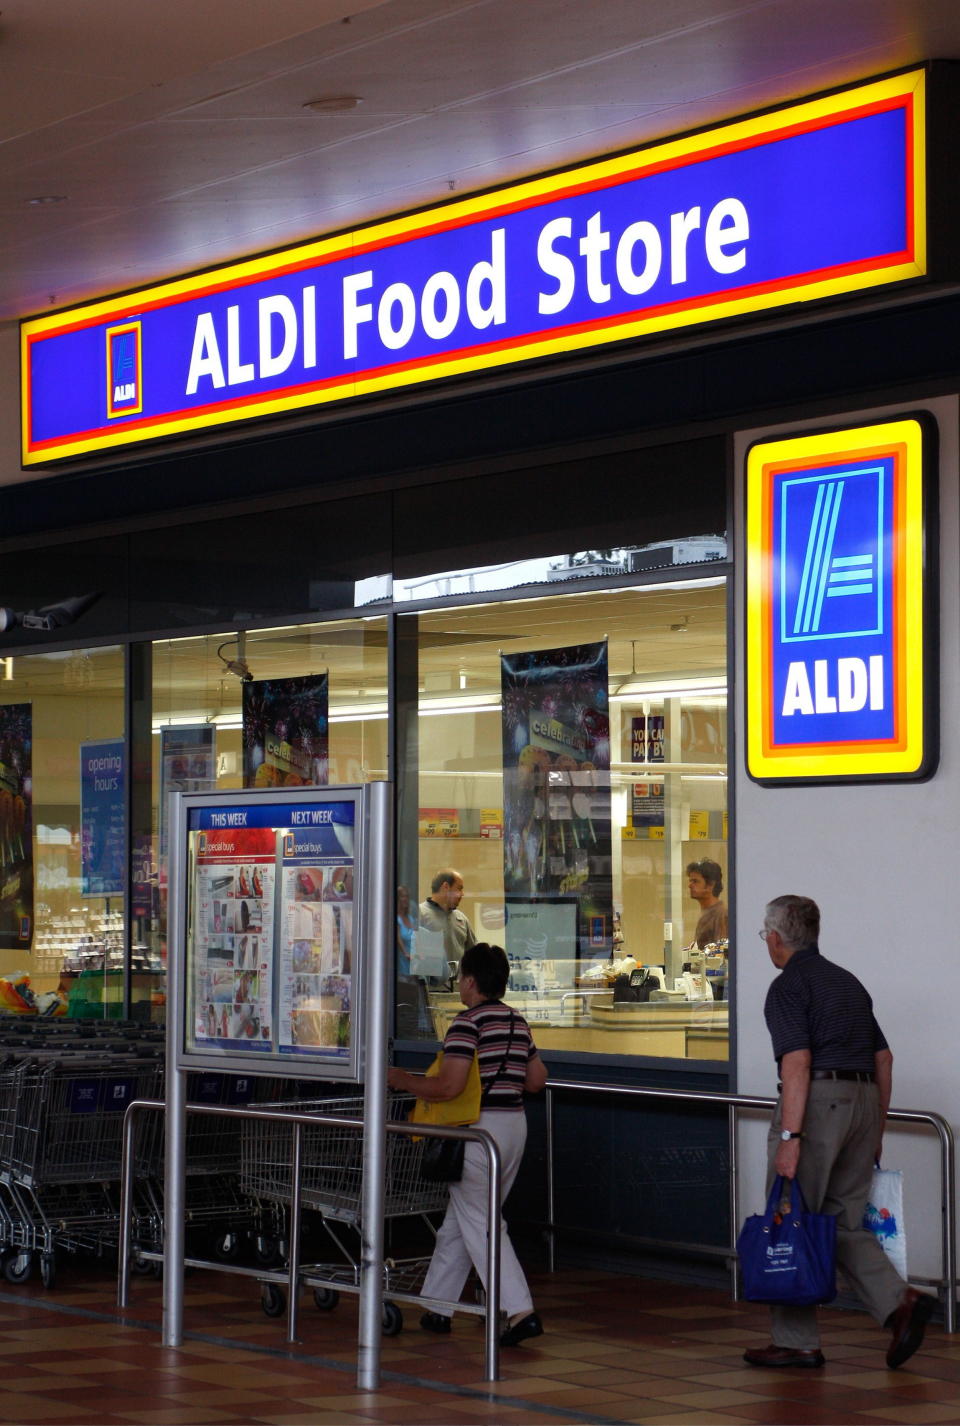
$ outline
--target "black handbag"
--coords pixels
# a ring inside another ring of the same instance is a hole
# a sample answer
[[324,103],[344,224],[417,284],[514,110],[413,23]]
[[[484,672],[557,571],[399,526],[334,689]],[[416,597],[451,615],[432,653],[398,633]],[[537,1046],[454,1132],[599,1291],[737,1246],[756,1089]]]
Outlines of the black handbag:
[[[433,1137],[424,1140],[420,1168],[421,1177],[428,1182],[459,1182],[462,1178],[466,1141],[462,1139],[452,1139]],[[497,1070],[484,1087],[481,1096],[481,1112],[488,1092],[502,1072],[508,1060],[514,1032],[515,1015],[511,1014],[510,1029],[507,1047],[502,1060]]]
[[464,1139],[450,1139],[433,1137],[424,1140],[422,1151],[420,1171],[423,1179],[430,1182],[458,1182],[462,1179],[465,1145]]

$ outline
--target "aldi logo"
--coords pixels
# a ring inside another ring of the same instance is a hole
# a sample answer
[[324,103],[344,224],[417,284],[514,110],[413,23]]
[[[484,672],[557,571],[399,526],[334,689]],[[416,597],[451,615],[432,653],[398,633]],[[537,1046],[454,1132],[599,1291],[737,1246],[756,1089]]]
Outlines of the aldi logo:
[[142,373],[142,339],[141,322],[133,321],[106,330],[107,356],[106,366],[107,376],[107,419],[141,413],[143,409]]
[[915,418],[848,430],[758,443],[747,454],[747,703],[748,771],[757,780],[771,782],[928,776],[935,761],[928,710],[933,708],[934,665],[926,648],[933,627],[924,583],[927,501],[923,466],[935,441],[929,418]]

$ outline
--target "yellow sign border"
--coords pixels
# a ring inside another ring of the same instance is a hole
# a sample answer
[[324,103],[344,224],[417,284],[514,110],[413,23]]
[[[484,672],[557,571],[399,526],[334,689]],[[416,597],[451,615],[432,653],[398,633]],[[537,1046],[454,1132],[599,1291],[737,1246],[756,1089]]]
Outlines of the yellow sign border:
[[[758,441],[748,450],[746,465],[745,573],[745,654],[747,771],[755,780],[776,782],[923,777],[928,756],[924,681],[927,674],[925,651],[924,425],[918,417],[908,417],[826,432]],[[764,631],[770,554],[764,537],[764,470],[773,465],[801,464],[816,459],[857,458],[857,453],[899,446],[905,451],[902,544],[902,607],[895,612],[902,631],[900,647],[901,668],[895,671],[904,725],[898,748],[821,751],[767,750],[764,732],[769,718],[770,652]]]

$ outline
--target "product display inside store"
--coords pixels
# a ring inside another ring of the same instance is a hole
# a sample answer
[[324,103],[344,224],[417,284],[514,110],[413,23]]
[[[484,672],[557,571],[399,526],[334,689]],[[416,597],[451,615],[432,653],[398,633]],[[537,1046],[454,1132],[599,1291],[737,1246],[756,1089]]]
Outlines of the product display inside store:
[[[399,880],[416,888],[421,908],[406,982],[400,985],[398,1034],[439,1037],[459,1007],[448,951],[422,924],[436,873],[453,868],[463,879],[460,907],[477,938],[505,944],[512,969],[506,998],[536,1024],[538,1045],[597,1053],[726,1059],[728,1052],[727,970],[730,951],[726,923],[727,878],[726,581],[714,578],[666,585],[430,611],[417,615],[419,764],[400,770]],[[687,873],[695,863],[710,874]]]
[[[538,1044],[582,1052],[724,1059],[728,1052],[726,581],[707,575],[671,583],[431,607],[397,616],[397,882],[404,900],[397,914],[397,1035],[403,1039],[439,1038],[458,1008],[454,972],[465,939],[448,936],[448,908],[434,901],[437,875],[452,870],[464,884],[459,908],[473,937],[504,945],[512,966],[507,999],[537,1024]],[[169,793],[365,783],[388,776],[388,619],[371,617],[161,640],[150,646],[150,762],[136,773],[149,795],[144,831],[132,837],[133,885],[124,888],[123,652],[117,648],[17,657],[1,686],[5,914],[2,976],[29,975],[35,992],[55,992],[93,1014],[117,1013],[128,952],[133,996],[147,1019],[164,1015]]]

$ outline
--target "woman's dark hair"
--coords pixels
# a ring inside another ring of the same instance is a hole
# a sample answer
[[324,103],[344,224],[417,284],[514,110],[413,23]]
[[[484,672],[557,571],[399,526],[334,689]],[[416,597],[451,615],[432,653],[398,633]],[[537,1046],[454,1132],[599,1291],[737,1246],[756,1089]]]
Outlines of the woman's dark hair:
[[689,863],[686,868],[687,875],[694,873],[699,874],[712,889],[714,894],[719,896],[723,888],[722,871],[718,863],[709,859],[704,859]]
[[488,999],[500,999],[505,991],[509,976],[509,963],[503,947],[480,942],[466,950],[460,962],[460,974],[473,977],[480,993]]

